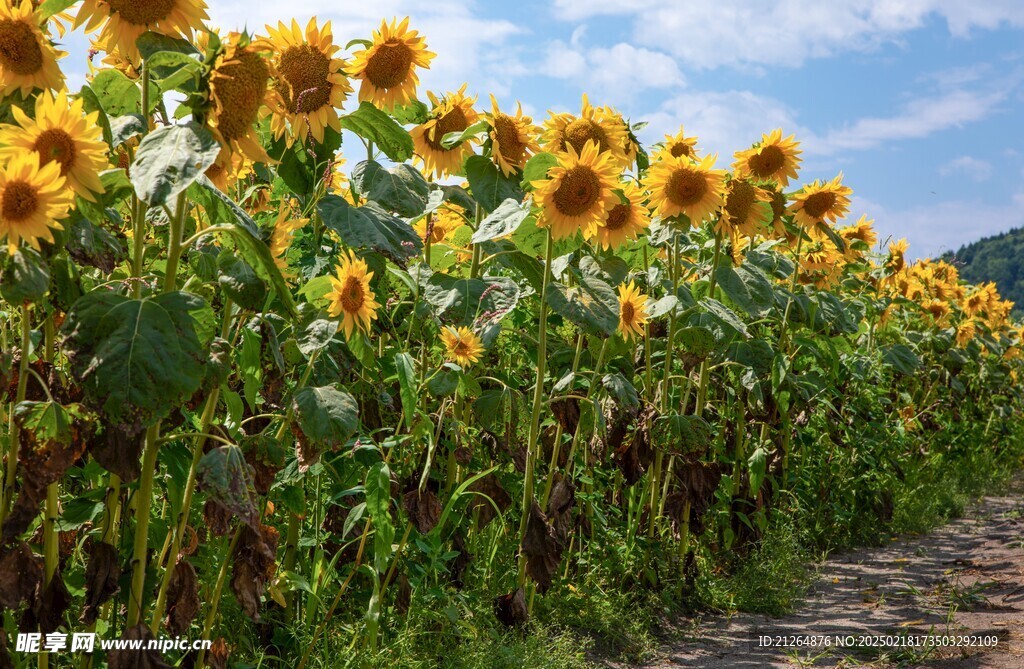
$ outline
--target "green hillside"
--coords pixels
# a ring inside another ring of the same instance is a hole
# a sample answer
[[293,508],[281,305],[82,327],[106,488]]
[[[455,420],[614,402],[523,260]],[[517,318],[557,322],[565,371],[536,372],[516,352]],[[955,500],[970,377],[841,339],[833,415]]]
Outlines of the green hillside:
[[982,239],[962,247],[954,254],[950,253],[944,254],[944,259],[955,262],[960,269],[960,276],[969,283],[976,284],[989,281],[995,282],[1002,297],[1013,301],[1016,305],[1013,313],[1018,317],[1024,315],[1024,227]]

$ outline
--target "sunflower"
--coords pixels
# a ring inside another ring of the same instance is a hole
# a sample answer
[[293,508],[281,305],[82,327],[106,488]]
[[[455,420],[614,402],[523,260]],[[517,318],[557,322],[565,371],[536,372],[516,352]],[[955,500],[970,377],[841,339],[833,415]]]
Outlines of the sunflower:
[[956,328],[956,342],[957,346],[962,348],[967,346],[970,341],[973,340],[977,333],[977,323],[975,319],[971,318],[964,321]]
[[852,189],[842,185],[842,172],[830,182],[824,182],[817,180],[806,186],[799,192],[793,196],[790,211],[794,216],[795,222],[804,227],[812,227],[818,223],[829,220],[834,222],[846,216],[850,203],[849,197],[852,193]]
[[12,157],[0,171],[0,238],[7,238],[9,253],[14,254],[23,238],[35,250],[40,250],[39,239],[53,243],[52,229],[60,230],[64,227],[56,220],[63,218],[73,203],[72,191],[66,187],[65,179],[61,174],[60,163],[52,161],[40,166],[38,157],[35,153],[23,152]]
[[889,255],[886,265],[891,271],[896,272],[902,271],[906,265],[905,254],[909,245],[905,237],[893,242],[888,245]]
[[445,205],[418,220],[412,227],[420,238],[426,242],[428,237],[431,244],[443,243],[459,228],[466,222],[464,216],[452,207]]
[[368,334],[371,322],[376,319],[376,312],[380,305],[375,300],[375,296],[369,285],[374,273],[369,271],[365,261],[358,258],[350,250],[341,256],[336,275],[330,277],[332,289],[325,296],[330,302],[328,311],[331,316],[342,316],[343,320],[340,329],[344,330],[346,339],[350,339],[356,329]]
[[463,367],[467,367],[471,364],[479,361],[480,357],[484,350],[481,339],[469,328],[462,326],[458,328],[448,327],[443,328],[440,333],[440,338],[445,348],[445,357]]
[[697,159],[697,137],[686,137],[682,125],[676,135],[665,135],[665,139],[662,148],[658,151],[657,158],[659,160],[666,156],[677,157],[681,157],[693,159]]
[[298,22],[293,19],[290,27],[281,21],[276,27],[266,26],[275,54],[274,64],[275,71],[273,113],[270,127],[276,138],[280,138],[290,126],[289,143],[296,138],[304,139],[308,133],[319,143],[324,142],[324,130],[329,127],[340,133],[341,128],[338,110],[352,89],[344,73],[346,62],[333,56],[341,49],[333,41],[330,20],[319,30],[315,16],[307,24],[304,33]]
[[531,117],[523,115],[521,103],[517,103],[517,109],[514,116],[500,111],[496,99],[491,94],[492,110],[487,119],[490,126],[489,135],[491,142],[491,157],[506,177],[510,176],[517,170],[522,169],[528,159],[540,150],[536,138],[540,131],[539,127],[534,125]]
[[929,313],[937,325],[944,325],[947,321],[951,313],[951,308],[948,302],[938,299],[930,299],[923,304],[923,308]]
[[794,140],[794,135],[784,138],[781,129],[777,129],[768,134],[764,134],[760,143],[749,149],[736,153],[733,168],[737,177],[745,177],[760,181],[774,181],[783,187],[788,186],[789,180],[797,178],[797,170],[801,161],[799,155],[803,152],[798,148],[800,143]]
[[626,181],[621,183],[619,189],[622,193],[622,197],[618,198],[608,212],[607,219],[597,225],[596,239],[601,247],[607,249],[620,247],[629,240],[636,239],[638,233],[647,228],[650,223],[650,215],[643,203],[645,197],[643,192],[634,181]]
[[639,291],[632,280],[628,285],[620,285],[618,289],[619,297],[620,317],[618,330],[626,341],[631,341],[634,336],[642,336],[644,327],[648,320],[646,305],[648,297]]
[[102,26],[96,43],[106,52],[118,51],[131,62],[138,63],[142,58],[135,41],[144,33],[150,31],[174,37],[189,39],[194,31],[201,28],[208,18],[205,0],[84,0],[76,16],[74,28],[85,25],[85,32],[93,32]]
[[840,237],[846,241],[846,256],[851,259],[859,258],[859,250],[854,248],[853,243],[859,243],[867,247],[865,250],[869,250],[877,244],[877,235],[873,228],[874,221],[867,219],[866,215],[862,215],[855,224],[841,228],[837,231]]
[[426,50],[425,38],[420,36],[417,31],[408,29],[409,16],[398,23],[394,17],[389,25],[385,19],[373,34],[372,44],[363,50],[355,53],[347,72],[350,77],[361,80],[358,100],[371,102],[381,108],[389,110],[398,105],[407,105],[414,101],[419,80],[415,68],[429,69],[429,64],[436,54]]
[[557,114],[552,113],[545,123],[545,130],[542,140],[551,152],[564,152],[570,146],[580,153],[587,142],[596,142],[601,153],[610,152],[617,167],[625,166],[627,160],[625,148],[629,139],[627,129],[620,116],[607,107],[595,108],[590,105],[587,95],[582,96],[581,114],[577,117],[567,113]]
[[272,72],[266,55],[270,46],[264,42],[250,42],[247,36],[232,32],[225,41],[226,49],[217,59],[209,78],[212,109],[210,124],[220,144],[230,153],[240,153],[252,161],[267,163],[272,162],[259,142],[255,126],[263,105],[270,107],[274,101],[268,85]]
[[608,152],[600,152],[598,143],[590,139],[579,153],[571,143],[558,157],[558,164],[550,169],[545,179],[532,182],[536,198],[542,209],[537,225],[550,228],[552,236],[556,240],[574,236],[578,231],[582,231],[585,237],[595,237],[599,225],[606,220],[609,211],[619,201],[615,191],[619,169]]
[[0,125],[0,160],[6,160],[23,153],[36,153],[41,164],[56,163],[68,186],[78,195],[91,202],[96,202],[93,193],[103,193],[104,189],[98,175],[108,167],[106,146],[101,139],[101,130],[97,122],[98,112],[84,114],[82,98],[69,103],[66,90],[53,97],[48,91],[41,94],[35,100],[35,119],[30,118],[18,106],[12,106],[11,111],[18,125]]
[[222,147],[215,161],[205,172],[205,176],[210,179],[220,191],[227,193],[236,186],[240,180],[249,176],[252,172],[253,167],[252,162],[240,153],[232,152]]
[[657,214],[666,219],[684,214],[689,218],[693,226],[697,227],[704,218],[721,208],[724,203],[726,170],[712,169],[717,156],[707,156],[698,162],[683,156],[664,156],[650,168],[646,178],[646,185],[651,195],[650,204]]
[[464,131],[477,121],[478,113],[472,108],[476,100],[465,95],[466,83],[456,92],[450,93],[439,100],[431,92],[427,93],[434,107],[428,120],[412,129],[410,133],[414,143],[416,154],[423,162],[425,169],[428,173],[432,172],[439,178],[460,172],[465,157],[472,155],[474,139],[468,139],[448,149],[441,143],[447,133]]
[[14,0],[6,0],[0,7],[0,95],[6,96],[17,90],[25,97],[35,88],[58,90],[64,88],[64,77],[55,61],[67,54],[54,48],[46,34],[40,27],[43,23],[41,16],[35,9],[32,0],[24,0],[19,4]]
[[285,277],[290,277],[287,261],[285,255],[290,247],[295,232],[310,222],[308,218],[291,218],[290,213],[290,208],[282,203],[278,216],[275,222],[269,245],[271,254],[275,263]]
[[735,231],[744,235],[751,236],[766,230],[772,219],[772,210],[767,193],[746,179],[734,178],[728,183],[723,207],[715,229],[720,232]]

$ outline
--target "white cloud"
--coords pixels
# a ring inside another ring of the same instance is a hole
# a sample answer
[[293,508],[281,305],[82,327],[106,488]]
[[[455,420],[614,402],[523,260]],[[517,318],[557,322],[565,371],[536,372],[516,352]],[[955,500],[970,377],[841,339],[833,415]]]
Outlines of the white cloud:
[[847,51],[871,50],[884,43],[898,40],[902,34],[922,26],[929,19],[936,16],[944,20],[951,34],[962,38],[976,29],[990,29],[1003,25],[1024,26],[1024,13],[1018,0],[987,0],[983,3],[961,0],[850,0],[826,2],[819,0],[689,0],[685,2],[667,3],[656,0],[621,1],[617,0],[555,0],[555,15],[568,20],[579,20],[598,15],[620,15],[631,18],[636,41],[665,48],[691,66],[711,69],[724,65],[769,65],[798,67],[807,59],[830,56]]
[[993,165],[987,161],[965,155],[956,158],[950,161],[941,167],[939,171],[942,176],[949,176],[959,174],[964,174],[976,181],[980,182],[989,179],[993,172]]
[[558,40],[550,43],[540,71],[550,77],[573,80],[581,89],[601,98],[601,103],[619,104],[629,102],[638,92],[650,89],[681,88],[685,85],[685,80],[675,60],[667,54],[622,42],[608,48],[600,47],[587,49],[581,46],[582,35],[577,28],[569,44]]

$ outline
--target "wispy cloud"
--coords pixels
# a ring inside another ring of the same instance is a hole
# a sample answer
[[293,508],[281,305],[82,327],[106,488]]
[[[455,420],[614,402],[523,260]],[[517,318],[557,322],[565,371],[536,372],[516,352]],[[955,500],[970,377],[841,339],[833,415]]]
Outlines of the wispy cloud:
[[609,47],[586,48],[581,45],[582,33],[578,29],[569,44],[558,40],[550,43],[543,63],[539,70],[548,76],[563,79],[570,79],[585,90],[599,96],[607,103],[617,104],[629,101],[638,92],[651,89],[682,88],[686,83],[679,66],[673,58],[664,53],[622,42]]
[[969,156],[965,155],[956,158],[950,161],[941,167],[939,171],[942,176],[951,176],[959,174],[963,174],[974,180],[979,182],[988,180],[991,176],[993,172],[993,167],[990,162]]

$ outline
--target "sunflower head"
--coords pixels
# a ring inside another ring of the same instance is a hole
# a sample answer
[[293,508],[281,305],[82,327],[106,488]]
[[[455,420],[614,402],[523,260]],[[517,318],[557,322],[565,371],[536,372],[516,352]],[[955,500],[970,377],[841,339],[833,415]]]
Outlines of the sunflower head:
[[11,158],[0,170],[0,239],[6,238],[9,250],[13,255],[22,239],[36,250],[40,250],[40,240],[53,242],[52,230],[64,229],[58,220],[63,218],[73,203],[73,194],[66,186],[59,163],[52,161],[40,166],[38,155],[31,153],[22,153]]
[[354,332],[358,330],[368,334],[372,319],[376,319],[376,313],[380,306],[375,300],[375,296],[369,285],[374,273],[369,271],[365,261],[356,257],[350,249],[341,256],[335,276],[330,277],[331,289],[326,296],[329,302],[329,312],[331,316],[342,318],[341,328],[345,333],[346,339],[351,339]]
[[766,231],[772,219],[772,210],[769,201],[769,194],[746,179],[734,178],[728,184],[723,206],[716,228],[720,232],[735,232],[743,235],[750,236]]
[[830,182],[816,181],[804,187],[800,192],[793,196],[793,201],[790,207],[790,211],[794,216],[794,220],[803,227],[811,227],[820,222],[834,222],[844,217],[849,209],[852,189],[842,185],[843,174],[841,173]]
[[415,98],[419,80],[416,68],[429,69],[429,65],[435,54],[426,50],[426,40],[414,30],[409,30],[409,17],[405,17],[400,23],[394,17],[390,23],[382,21],[380,28],[372,34],[372,43],[364,49],[354,54],[348,73],[352,78],[360,80],[359,101],[369,101],[381,108],[389,110],[398,105],[409,105]]
[[588,97],[583,94],[581,112],[579,116],[568,114],[551,114],[545,125],[543,140],[548,150],[555,152],[565,152],[570,146],[578,153],[582,152],[585,145],[590,142],[595,142],[600,153],[609,152],[617,166],[625,166],[627,159],[625,149],[629,140],[627,129],[620,116],[608,107],[597,108],[590,105]]
[[662,218],[673,218],[682,215],[687,216],[695,228],[706,217],[722,207],[725,193],[725,170],[712,169],[717,156],[709,155],[697,162],[682,156],[662,155],[661,159],[650,168],[645,183],[651,195],[651,205]]
[[[864,214],[855,224],[839,229],[838,233],[846,242],[846,254],[848,258],[852,259],[860,257],[862,251],[868,251],[877,244],[877,234],[873,228],[873,220],[868,220]],[[860,248],[855,248],[856,243]]]
[[620,285],[618,289],[619,297],[620,317],[618,330],[625,340],[630,341],[636,336],[642,336],[644,327],[648,320],[647,303],[648,297],[640,292],[632,281],[627,285]]
[[521,103],[517,103],[516,113],[513,115],[501,112],[495,97],[491,95],[492,110],[488,117],[491,157],[506,177],[523,168],[527,160],[540,149],[536,140],[540,129],[533,124],[531,117],[523,115]]
[[445,357],[464,368],[478,361],[484,349],[481,339],[468,327],[462,326],[457,328],[449,327],[443,328],[440,333],[440,338],[445,349]]
[[84,113],[82,98],[70,102],[66,90],[54,95],[47,92],[40,94],[35,101],[35,119],[31,118],[15,105],[11,111],[18,125],[0,126],[0,159],[9,159],[23,152],[35,153],[42,165],[53,163],[57,164],[69,187],[77,194],[90,201],[95,201],[94,193],[103,193],[104,188],[98,174],[108,168],[107,148],[102,139],[102,132],[97,122],[98,112]]
[[413,225],[413,229],[424,242],[428,241],[432,244],[438,244],[443,243],[447,240],[461,227],[466,223],[466,217],[453,205],[445,204],[429,214],[423,217]]
[[341,127],[337,109],[341,107],[352,89],[344,73],[346,62],[335,56],[341,48],[333,42],[330,20],[320,29],[314,16],[307,24],[304,31],[293,18],[290,26],[280,21],[276,27],[266,26],[274,52],[273,67],[274,78],[271,128],[278,139],[288,133],[288,141],[304,140],[309,133],[318,143],[323,143],[325,129],[329,127],[340,133]]
[[905,254],[909,245],[905,238],[900,239],[890,243],[888,247],[889,255],[886,265],[892,272],[900,272],[906,267]]
[[290,246],[295,233],[309,222],[309,218],[302,218],[292,217],[290,206],[282,202],[278,216],[275,222],[269,245],[271,254],[277,266],[285,277],[291,277],[285,256]]
[[973,340],[977,333],[977,321],[973,318],[968,318],[961,323],[957,328],[956,333],[956,343],[958,347],[965,347]]
[[679,132],[675,135],[666,135],[662,146],[657,155],[656,159],[660,160],[665,156],[677,158],[681,157],[693,160],[697,160],[697,137],[686,137],[683,127],[680,127]]
[[412,137],[417,156],[423,161],[426,171],[433,174],[439,178],[458,173],[465,158],[472,154],[474,139],[468,139],[453,147],[445,147],[441,140],[449,133],[464,131],[477,121],[478,115],[473,106],[477,98],[465,95],[466,83],[459,90],[438,99],[432,93],[428,93],[433,106],[429,119],[416,127],[410,133]]
[[194,31],[201,28],[208,17],[205,0],[84,0],[76,15],[75,28],[84,25],[87,32],[100,31],[96,43],[107,52],[118,51],[132,63],[138,63],[142,57],[135,42],[143,33],[151,31],[168,36],[189,39]]
[[587,237],[595,237],[598,226],[605,221],[611,208],[619,201],[614,191],[617,182],[618,170],[609,152],[600,152],[598,144],[592,140],[586,143],[579,154],[571,144],[558,158],[558,164],[550,169],[545,179],[532,182],[536,198],[541,207],[538,225],[549,228],[555,240],[574,236],[579,231]]
[[802,152],[799,148],[799,142],[795,141],[794,136],[784,137],[781,129],[777,129],[768,134],[762,135],[761,142],[748,150],[737,152],[735,156],[734,171],[737,177],[746,177],[758,182],[773,181],[784,187],[788,186],[790,179],[795,179],[801,160],[799,156]]
[[268,85],[272,72],[269,57],[270,45],[265,42],[253,42],[245,34],[231,33],[224,42],[224,51],[217,58],[209,78],[212,109],[210,124],[222,146],[230,153],[238,152],[254,162],[270,162],[270,158],[260,144],[255,125],[264,106],[270,107],[274,101]]
[[8,0],[0,5],[0,94],[5,96],[19,90],[22,96],[27,96],[33,89],[58,90],[64,87],[64,77],[55,61],[67,54],[54,49],[48,37],[40,27],[44,22],[40,13],[36,10],[32,0]]
[[650,215],[644,203],[645,195],[635,182],[630,180],[619,183],[619,189],[621,193],[607,213],[607,218],[598,224],[595,237],[597,242],[602,248],[609,249],[620,247],[628,241],[636,239],[638,234],[648,227],[650,223]]

